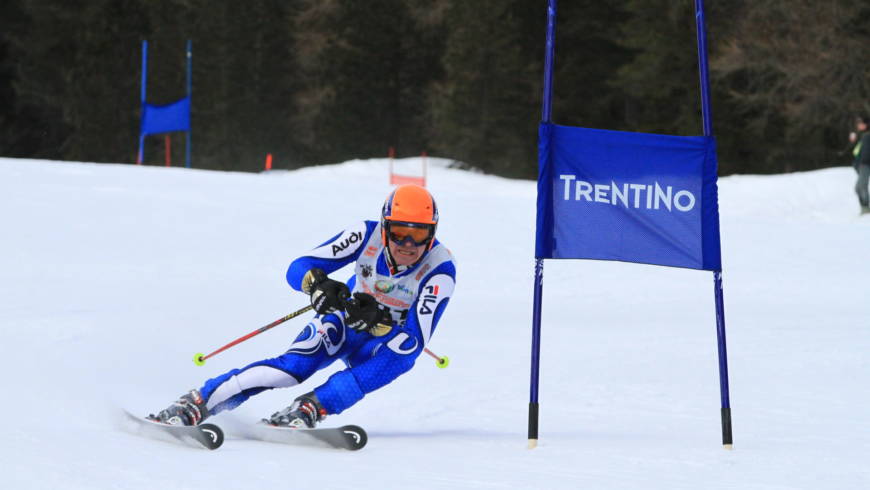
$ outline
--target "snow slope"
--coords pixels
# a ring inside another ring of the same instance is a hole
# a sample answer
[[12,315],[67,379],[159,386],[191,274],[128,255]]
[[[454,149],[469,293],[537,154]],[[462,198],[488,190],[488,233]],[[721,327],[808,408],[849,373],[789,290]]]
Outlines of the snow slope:
[[357,220],[375,218],[388,189],[385,160],[370,160],[257,175],[149,167],[0,159],[0,357],[4,366],[0,448],[0,489],[88,489],[391,488],[848,489],[870,488],[870,216],[858,218],[851,168],[776,176],[734,176],[720,180],[725,295],[735,450],[721,448],[712,273],[610,262],[548,261],[545,266],[540,441],[538,449],[526,450],[535,200],[535,184],[454,170],[435,160],[428,179],[441,211],[440,237],[458,259],[458,289],[429,348],[452,359],[449,369],[441,370],[425,355],[413,371],[326,424],[356,423],[369,429],[369,446],[357,453],[276,445],[242,439],[246,425],[281,408],[332,372],[321,373],[302,388],[271,391],[211,420],[225,428],[229,438],[218,452],[198,450],[130,435],[118,415],[121,406],[142,414],[159,410],[181,393],[226,370],[283,352],[305,321],[295,319],[196,366],[191,360],[195,352],[208,352],[306,304],[306,298],[287,287],[283,276],[290,260]]

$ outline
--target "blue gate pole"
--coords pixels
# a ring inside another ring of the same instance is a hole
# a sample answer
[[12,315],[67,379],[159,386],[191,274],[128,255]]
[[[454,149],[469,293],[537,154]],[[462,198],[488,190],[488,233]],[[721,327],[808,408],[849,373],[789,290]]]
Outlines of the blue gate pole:
[[[722,439],[724,447],[728,449],[732,449],[732,431],[727,359],[722,271],[717,269],[714,273],[714,286],[719,364],[721,408]],[[704,136],[713,137],[709,81],[709,69],[707,57],[707,43],[703,0],[695,0],[696,24],[701,92],[703,126]]]
[[147,68],[147,40],[142,40],[142,62],[141,81],[140,98],[141,102],[140,123],[139,146],[137,154],[137,164],[141,164],[143,160],[143,150],[145,134],[143,132],[142,121],[143,121],[146,108],[145,106],[146,102]]
[[[188,108],[191,112],[192,101],[191,97],[192,91],[192,41],[188,39],[186,49],[187,73],[187,81],[186,85],[187,89],[187,95],[189,102]],[[191,145],[192,123],[190,116],[191,116],[189,112],[188,115],[189,127],[186,136],[186,168],[191,168]]]
[[725,327],[724,304],[722,277],[722,271],[714,271],[714,289],[716,309],[716,317],[718,348],[720,384],[721,408],[722,442],[726,449],[731,449],[733,444],[728,375],[727,356]]
[[[536,257],[535,266],[532,329],[532,343],[530,385],[530,395],[528,429],[528,448],[531,449],[537,446],[538,434],[539,409],[538,396],[539,389],[540,345],[543,277],[543,259]],[[548,0],[548,9],[544,72],[542,122],[547,123],[551,122],[552,78],[554,52],[557,0]]]

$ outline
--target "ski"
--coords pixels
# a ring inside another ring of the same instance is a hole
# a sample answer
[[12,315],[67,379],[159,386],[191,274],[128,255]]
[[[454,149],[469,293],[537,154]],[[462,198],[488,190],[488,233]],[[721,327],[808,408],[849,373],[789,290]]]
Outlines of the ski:
[[347,425],[336,428],[319,428],[309,429],[274,426],[261,421],[253,426],[251,437],[255,439],[270,442],[288,444],[311,445],[344,449],[355,451],[363,448],[367,442],[367,435],[364,429],[355,425]]
[[133,433],[147,437],[169,441],[179,441],[187,445],[213,450],[219,448],[224,440],[224,433],[218,426],[208,423],[195,426],[171,425],[135,415],[125,410],[126,417],[130,421],[135,422]]

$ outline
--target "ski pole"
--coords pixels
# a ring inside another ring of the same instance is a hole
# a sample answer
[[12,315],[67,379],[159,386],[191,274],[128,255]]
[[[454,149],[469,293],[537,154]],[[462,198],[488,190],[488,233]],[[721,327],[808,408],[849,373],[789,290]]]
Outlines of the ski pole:
[[449,363],[449,358],[446,356],[441,357],[431,351],[427,348],[424,348],[424,352],[436,360],[436,365],[440,368],[444,368],[448,367]]
[[[201,366],[205,364],[206,359],[214,356],[238,344],[251,338],[312,309],[314,307],[309,305],[304,307],[254,331],[229,343],[222,347],[207,355],[200,353],[195,354],[193,361],[197,365]],[[439,356],[427,348],[424,348],[425,353],[434,358],[438,367],[443,369],[449,366],[449,358],[446,356]]]
[[304,313],[312,309],[314,306],[308,305],[275,321],[233,341],[211,353],[207,355],[200,353],[195,354],[193,361],[197,365],[201,366],[205,364],[205,360],[248,339],[266,331],[278,325]]

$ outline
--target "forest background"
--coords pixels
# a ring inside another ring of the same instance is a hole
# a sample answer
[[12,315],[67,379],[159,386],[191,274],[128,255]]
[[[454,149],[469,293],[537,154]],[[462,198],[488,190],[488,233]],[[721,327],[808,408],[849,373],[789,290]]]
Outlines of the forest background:
[[[193,47],[192,150],[193,168],[261,171],[266,153],[273,153],[276,169],[386,156],[391,146],[399,157],[427,154],[453,159],[492,174],[533,179],[537,172],[537,127],[540,117],[547,0],[251,0],[243,2],[204,0],[5,0],[0,23],[0,156],[122,163],[135,161],[140,117],[141,40],[149,40],[148,103],[165,104],[185,96],[185,43],[190,38]],[[849,164],[848,135],[855,114],[870,114],[870,3],[865,0],[708,0],[706,4],[714,123],[721,173],[778,173]],[[557,124],[665,134],[694,135],[702,134],[693,0],[560,0],[557,29],[553,119]],[[148,138],[145,163],[162,163],[162,138]],[[174,162],[184,161],[184,137],[175,133],[172,146]]]

